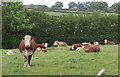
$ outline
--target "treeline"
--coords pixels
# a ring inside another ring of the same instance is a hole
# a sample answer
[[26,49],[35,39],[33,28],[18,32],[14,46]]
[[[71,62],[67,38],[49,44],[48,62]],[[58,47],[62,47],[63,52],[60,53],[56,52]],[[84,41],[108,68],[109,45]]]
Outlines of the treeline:
[[[107,3],[108,2],[100,1],[95,1],[81,2],[75,3],[77,2],[72,1],[68,3],[68,8],[66,8],[66,12],[67,10],[70,11],[68,10],[74,11],[78,11],[89,12],[100,11],[106,13],[118,13],[118,8],[120,4],[120,2],[115,3],[109,7]],[[28,5],[24,5],[24,7],[31,10],[46,11],[50,11],[61,10],[65,10],[61,7],[63,7],[63,2],[57,1],[59,2],[57,2],[50,7],[49,7],[46,5],[33,5],[35,4]]]
[[103,40],[106,38],[113,40],[116,43],[118,43],[118,15],[116,14],[106,14],[98,12],[96,12],[89,14],[68,14],[57,17],[53,17],[42,12],[35,11],[31,10],[32,11],[23,8],[23,4],[20,2],[13,3],[11,2],[3,2],[2,11],[2,33],[2,44],[3,48],[18,48],[18,45],[24,35],[29,34],[35,38],[36,38],[36,42],[39,43],[48,42],[51,47],[54,42],[54,41],[58,40],[67,42],[69,45],[75,43],[87,42],[92,41],[97,41],[103,44]]

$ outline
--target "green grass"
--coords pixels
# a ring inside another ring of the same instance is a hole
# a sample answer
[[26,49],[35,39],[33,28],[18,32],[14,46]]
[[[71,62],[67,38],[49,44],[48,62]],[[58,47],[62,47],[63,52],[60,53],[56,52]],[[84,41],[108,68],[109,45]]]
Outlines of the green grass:
[[69,48],[67,47],[52,47],[48,48],[48,52],[46,53],[36,52],[33,56],[31,62],[32,66],[29,68],[26,67],[25,69],[23,66],[23,58],[19,52],[19,50],[17,49],[12,49],[15,54],[13,55],[6,55],[7,50],[2,50],[2,74],[5,75],[94,75],[102,68],[106,69],[105,70],[104,74],[107,75],[118,75],[118,47],[117,45],[113,46],[108,46],[102,45],[101,48],[101,52],[99,53],[86,53],[82,50],[77,51],[73,52],[69,51]]
[[2,50],[0,48],[0,76],[2,76]]
[[53,16],[59,16],[69,14],[71,13],[67,13],[55,12],[43,12],[46,14]]

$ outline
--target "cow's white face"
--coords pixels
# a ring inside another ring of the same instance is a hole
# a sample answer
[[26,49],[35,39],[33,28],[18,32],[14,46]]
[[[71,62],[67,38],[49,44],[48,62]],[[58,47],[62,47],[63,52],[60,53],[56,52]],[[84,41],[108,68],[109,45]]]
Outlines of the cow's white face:
[[30,47],[31,41],[31,36],[30,35],[26,35],[24,38],[25,47]]
[[107,43],[107,39],[104,40],[105,44]]
[[47,48],[48,44],[49,43],[45,43],[45,47]]
[[98,45],[100,44],[96,41],[95,43],[94,41],[94,45]]
[[57,42],[59,41],[55,41],[53,45],[58,45]]

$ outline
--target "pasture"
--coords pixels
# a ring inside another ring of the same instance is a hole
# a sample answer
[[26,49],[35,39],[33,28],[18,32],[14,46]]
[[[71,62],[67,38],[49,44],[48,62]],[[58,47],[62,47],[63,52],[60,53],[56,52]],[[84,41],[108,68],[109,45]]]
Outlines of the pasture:
[[82,50],[74,51],[69,51],[69,47],[50,47],[48,48],[48,52],[46,53],[37,52],[37,50],[33,56],[32,55],[31,65],[33,65],[29,68],[26,67],[25,69],[23,66],[23,58],[20,53],[18,49],[12,49],[14,53],[13,55],[8,55],[5,53],[9,50],[5,49],[3,49],[2,52],[2,74],[5,75],[96,75],[96,74],[101,68],[105,68],[104,75],[118,75],[118,45],[101,45],[101,52],[97,53],[86,53]]

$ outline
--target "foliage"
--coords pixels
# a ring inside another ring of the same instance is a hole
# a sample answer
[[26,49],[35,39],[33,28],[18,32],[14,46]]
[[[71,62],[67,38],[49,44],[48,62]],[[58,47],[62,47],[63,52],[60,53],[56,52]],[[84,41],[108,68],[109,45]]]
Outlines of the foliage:
[[112,9],[112,12],[117,13],[119,12],[120,2],[116,2],[118,3],[114,3],[110,8]]
[[[30,10],[24,10],[24,9],[21,3],[11,3],[8,5],[3,7],[3,29],[2,27],[3,33],[3,39],[4,39],[2,43],[3,44],[3,48],[17,48],[20,41],[20,37],[21,39],[24,35],[29,34],[35,38],[36,38],[36,42],[39,43],[48,42],[51,47],[55,40],[65,41],[66,42],[70,45],[74,43],[79,43],[86,42],[97,41],[101,44],[103,44],[105,38],[111,39],[112,40],[116,42],[114,43],[118,43],[118,15],[116,14],[108,14],[102,13],[98,11],[93,13],[87,14],[78,14],[70,13],[62,15],[62,14],[58,16],[52,16],[42,12]],[[55,12],[54,14],[56,14]]]
[[2,34],[3,39],[2,43],[3,45],[3,49],[4,47],[7,48],[12,48],[16,47],[21,36],[23,36],[25,33],[28,34],[30,33],[32,28],[33,28],[33,25],[27,24],[29,23],[29,19],[25,17],[27,16],[26,15],[24,11],[23,6],[21,2],[2,2],[3,6],[2,7],[2,18],[3,18],[2,22],[3,20],[2,25],[3,25],[2,30],[3,36]]
[[61,2],[57,2],[53,5],[52,6],[51,8],[58,10],[58,9],[62,9],[63,5],[63,3]]
[[74,2],[72,1],[68,3],[69,9],[76,8],[77,6],[78,5]]
[[90,5],[90,10],[94,10],[93,11],[95,10],[98,11],[99,10],[105,12],[107,12],[108,4],[105,2],[101,2],[103,1],[99,2],[91,2]]

